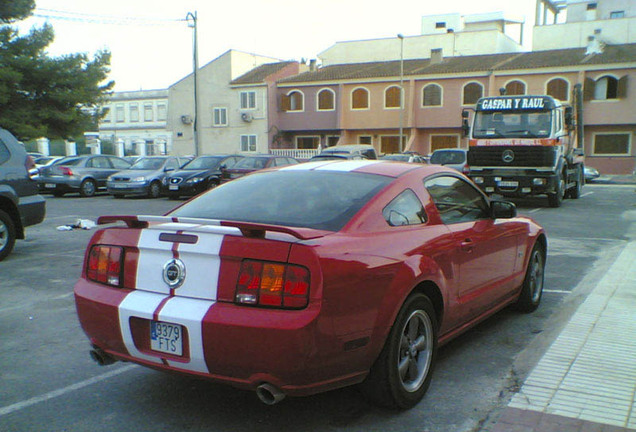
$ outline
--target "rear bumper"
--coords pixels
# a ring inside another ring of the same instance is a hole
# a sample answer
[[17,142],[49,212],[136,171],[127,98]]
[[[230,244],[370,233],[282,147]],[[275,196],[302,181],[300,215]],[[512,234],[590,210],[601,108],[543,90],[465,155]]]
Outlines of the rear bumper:
[[56,191],[63,192],[75,191],[79,190],[82,180],[79,178],[47,177],[41,177],[38,181],[39,188],[41,192],[47,192],[51,193]]
[[20,197],[18,204],[22,226],[25,227],[41,223],[44,220],[46,212],[46,200],[40,195],[30,195],[32,196]]
[[[133,362],[164,371],[182,373],[210,379],[240,388],[253,390],[264,381],[273,384],[289,395],[302,396],[361,382],[367,371],[352,372],[346,366],[325,371],[324,365],[328,363],[329,350],[319,349],[330,338],[324,334],[324,324],[320,325],[320,305],[311,305],[305,310],[296,311],[241,307],[233,304],[179,297],[171,297],[161,294],[108,287],[81,279],[75,286],[75,301],[80,322],[91,343],[116,358]],[[179,357],[150,350],[150,320],[182,325],[184,331],[183,354]]]

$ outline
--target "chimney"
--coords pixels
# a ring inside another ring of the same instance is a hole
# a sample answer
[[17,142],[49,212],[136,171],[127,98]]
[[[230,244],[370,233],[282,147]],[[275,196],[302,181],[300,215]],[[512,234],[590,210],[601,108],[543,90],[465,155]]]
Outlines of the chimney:
[[309,70],[311,71],[315,71],[316,69],[316,59],[311,59],[309,63]]
[[442,48],[431,49],[431,64],[437,64],[442,62],[443,60],[443,52]]
[[602,41],[598,40],[595,36],[588,36],[588,42],[586,51],[586,55],[601,54],[602,54],[604,49],[605,45]]

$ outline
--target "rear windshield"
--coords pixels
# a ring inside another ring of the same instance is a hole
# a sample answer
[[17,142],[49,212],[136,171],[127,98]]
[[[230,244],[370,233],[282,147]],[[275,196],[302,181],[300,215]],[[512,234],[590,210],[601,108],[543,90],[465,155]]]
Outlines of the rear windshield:
[[295,227],[304,227],[332,231],[338,231],[375,195],[393,179],[377,175],[345,172],[284,170],[257,174],[243,177],[227,183],[210,191],[187,203],[170,214],[172,216],[202,218],[250,222]]
[[267,163],[270,158],[264,157],[247,157],[240,160],[232,167],[238,169],[262,169],[266,167]]
[[70,158],[66,159],[63,159],[55,163],[54,165],[73,166],[80,164],[82,160],[81,158]]
[[187,170],[191,170],[210,169],[217,168],[220,164],[224,157],[199,157],[185,164],[181,169]]
[[461,164],[465,162],[466,156],[464,152],[452,151],[442,151],[438,152],[434,152],[431,158],[430,162],[433,164]]

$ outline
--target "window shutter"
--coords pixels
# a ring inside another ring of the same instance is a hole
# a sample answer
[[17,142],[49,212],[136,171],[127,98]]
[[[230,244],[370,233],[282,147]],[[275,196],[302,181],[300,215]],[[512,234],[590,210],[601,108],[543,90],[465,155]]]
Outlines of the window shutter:
[[625,75],[618,80],[617,94],[617,98],[621,99],[627,97],[627,91],[628,77],[629,76]]
[[289,96],[285,95],[281,95],[281,111],[286,112],[284,111],[289,111],[291,107],[290,98]]
[[591,78],[585,78],[583,94],[583,100],[585,101],[589,101],[593,99],[594,98],[595,90],[595,86],[596,82]]

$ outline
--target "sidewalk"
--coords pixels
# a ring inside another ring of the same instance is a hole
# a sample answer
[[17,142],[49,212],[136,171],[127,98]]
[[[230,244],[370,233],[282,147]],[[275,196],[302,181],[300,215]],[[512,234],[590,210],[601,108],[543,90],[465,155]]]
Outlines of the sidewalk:
[[636,431],[636,242],[630,242],[622,252],[606,274],[586,299],[528,377],[520,390],[502,412],[491,432],[605,432]]

